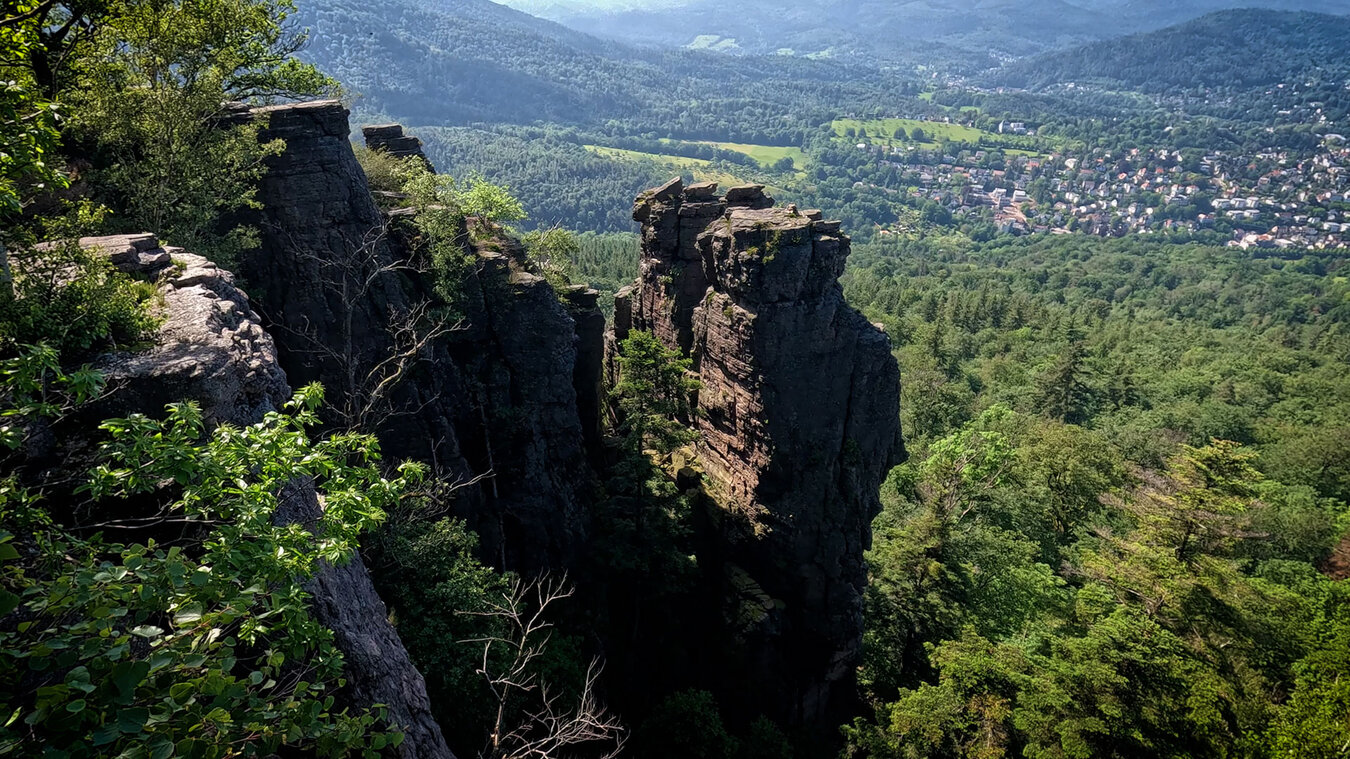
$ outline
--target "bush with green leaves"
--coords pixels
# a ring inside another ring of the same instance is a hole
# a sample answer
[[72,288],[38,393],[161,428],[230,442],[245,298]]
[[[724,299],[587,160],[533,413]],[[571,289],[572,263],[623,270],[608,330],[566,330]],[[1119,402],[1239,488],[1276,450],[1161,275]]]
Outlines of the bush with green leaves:
[[[466,233],[485,238],[501,231],[501,224],[523,218],[523,209],[504,187],[494,185],[473,174],[462,187],[453,177],[431,171],[423,161],[415,157],[393,158],[382,152],[359,148],[357,154],[374,191],[396,192],[387,188],[397,187],[397,204],[412,209],[410,243],[423,259],[430,274],[432,290],[450,312],[455,312],[462,296],[463,282],[468,273],[471,260]],[[394,202],[385,201],[383,205],[392,206]]]
[[65,3],[68,18],[89,28],[83,42],[69,51],[73,60],[61,99],[69,105],[69,135],[85,145],[93,147],[95,189],[118,213],[111,219],[118,230],[128,232],[150,231],[227,266],[239,252],[257,245],[257,231],[229,218],[257,206],[256,185],[266,169],[264,160],[285,147],[280,140],[259,143],[260,119],[229,127],[231,101],[256,104],[336,92],[336,83],[293,57],[307,39],[287,22],[295,7],[290,0],[136,0],[118,3]]
[[80,355],[96,348],[125,347],[148,339],[158,326],[158,294],[155,284],[134,279],[116,270],[101,253],[81,248],[77,241],[68,238],[45,247],[27,246],[10,251],[9,260],[11,279],[7,292],[0,291],[0,352],[12,354],[19,345],[49,344],[66,356]]
[[554,289],[560,293],[571,284],[575,271],[574,263],[581,249],[576,236],[572,232],[560,227],[551,228],[531,231],[523,236],[522,241],[525,245],[531,261],[539,270]]
[[412,660],[424,675],[434,711],[452,748],[478,748],[492,723],[496,706],[478,669],[482,666],[482,646],[471,642],[496,632],[496,621],[483,615],[490,603],[506,594],[508,577],[482,564],[477,557],[477,537],[461,521],[431,516],[419,511],[393,512],[390,519],[375,532],[363,552],[381,598],[386,603]]
[[[409,166],[408,161],[418,161],[415,157],[399,157],[382,150],[370,148],[364,145],[353,143],[353,152],[366,177],[369,189],[376,194],[377,203],[387,210],[397,207],[397,202],[402,199],[403,187],[408,175],[412,170]],[[397,199],[389,199],[381,194],[395,195]]]
[[[268,755],[297,749],[322,756],[374,755],[402,737],[381,727],[379,712],[339,709],[334,696],[342,684],[342,658],[329,632],[311,617],[304,583],[326,563],[342,563],[352,556],[360,532],[376,524],[420,474],[420,468],[405,465],[393,479],[381,475],[376,444],[370,436],[347,434],[316,442],[309,437],[323,393],[309,385],[285,407],[254,426],[205,429],[200,411],[191,403],[171,404],[162,420],[139,415],[105,421],[100,460],[75,491],[90,517],[78,524],[59,526],[43,512],[53,495],[26,485],[12,472],[0,488],[0,597],[0,753],[24,756],[210,757]],[[51,350],[0,363],[13,422],[4,441],[13,449],[23,442],[20,422],[88,396],[88,376],[62,374]],[[312,482],[325,506],[313,525],[290,524],[276,515],[284,489]],[[66,397],[34,404],[35,388],[52,388]],[[148,529],[160,538],[121,542],[115,537],[144,535]],[[146,502],[159,506],[145,517]]]

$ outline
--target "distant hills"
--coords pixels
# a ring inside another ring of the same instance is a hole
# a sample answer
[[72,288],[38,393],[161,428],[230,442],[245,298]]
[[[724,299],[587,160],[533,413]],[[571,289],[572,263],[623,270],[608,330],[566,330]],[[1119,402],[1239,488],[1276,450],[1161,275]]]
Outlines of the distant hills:
[[303,0],[298,21],[311,29],[311,44],[302,55],[338,78],[356,99],[359,108],[414,124],[454,125],[481,122],[526,124],[551,123],[599,127],[612,120],[624,119],[631,128],[668,126],[697,139],[703,120],[719,118],[718,129],[707,129],[708,134],[726,134],[728,125],[760,130],[781,122],[784,116],[830,119],[829,111],[895,93],[892,76],[870,68],[778,56],[738,57],[685,50],[643,49],[588,35],[486,0],[383,0]]
[[758,53],[790,52],[796,55],[859,56],[918,62],[937,53],[944,62],[960,66],[964,57],[974,56],[977,61],[991,51],[1001,56],[1024,56],[1131,33],[1151,31],[1237,5],[1282,10],[1344,12],[1345,0],[789,0],[546,0],[504,0],[507,4],[598,35],[636,44],[712,47],[725,52]]
[[1220,11],[1166,29],[1099,42],[1012,63],[991,76],[994,83],[1034,89],[1062,83],[1093,81],[1109,83],[1144,92],[1161,92],[1178,88],[1257,88],[1312,78],[1350,78],[1350,16],[1251,9]]

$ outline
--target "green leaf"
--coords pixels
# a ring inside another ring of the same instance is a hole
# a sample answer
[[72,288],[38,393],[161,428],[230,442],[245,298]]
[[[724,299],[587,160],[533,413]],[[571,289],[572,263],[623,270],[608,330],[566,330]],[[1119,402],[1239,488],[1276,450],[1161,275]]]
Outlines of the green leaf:
[[95,730],[92,737],[91,744],[95,746],[101,746],[106,745],[115,741],[119,738],[121,732],[116,724],[110,723]]
[[134,698],[136,689],[144,680],[150,670],[150,664],[145,661],[127,661],[118,663],[113,669],[110,675],[111,680],[119,691],[118,703],[129,704]]
[[150,743],[150,755],[151,759],[167,759],[174,754],[174,743],[167,737],[163,736]]
[[20,602],[20,596],[6,590],[0,589],[0,616],[7,614],[17,608]]
[[200,620],[203,614],[201,606],[197,604],[192,604],[178,611],[173,617],[173,621],[176,626],[185,626],[190,625]]
[[12,560],[20,558],[20,554],[14,546],[8,543],[0,543],[0,561]]
[[124,733],[131,734],[139,733],[148,721],[150,714],[148,709],[143,707],[124,708],[117,711],[116,720],[118,728]]
[[170,687],[169,694],[172,699],[177,702],[184,702],[191,698],[196,690],[196,686],[192,683],[184,683],[180,682],[175,684]]

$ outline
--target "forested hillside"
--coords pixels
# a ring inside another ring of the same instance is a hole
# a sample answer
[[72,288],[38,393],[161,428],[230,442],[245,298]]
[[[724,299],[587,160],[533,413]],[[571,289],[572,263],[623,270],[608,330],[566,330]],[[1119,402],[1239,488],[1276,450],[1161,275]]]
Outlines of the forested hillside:
[[1015,63],[994,76],[1001,83],[1032,89],[1058,83],[1103,80],[1146,92],[1161,92],[1181,88],[1251,89],[1312,78],[1340,81],[1350,74],[1350,17],[1311,13],[1286,13],[1253,9],[1221,11],[1166,29],[1092,44]]
[[688,0],[516,1],[584,31],[485,0],[13,0],[0,16],[0,757],[386,757],[516,759],[1348,759],[1350,732],[1350,21],[1342,0],[1264,0],[1279,9],[1228,10],[1226,0]]
[[897,77],[872,69],[774,56],[734,59],[710,53],[636,49],[590,37],[484,0],[459,0],[433,5],[397,0],[376,7],[351,0],[314,0],[301,4],[300,21],[311,29],[312,41],[303,54],[343,82],[362,111],[394,117],[414,125],[463,125],[478,121],[529,124],[555,122],[602,128],[611,120],[622,120],[631,132],[654,131],[692,139],[724,139],[737,134],[748,142],[765,141],[766,134],[796,144],[803,124],[816,123],[830,111],[877,100],[893,89]]
[[[1055,0],[1028,0],[1019,2],[962,0],[879,2],[872,0],[813,0],[786,5],[763,2],[726,4],[711,0],[684,0],[677,2],[588,3],[551,0],[509,0],[506,4],[594,33],[629,42],[710,48],[734,54],[783,52],[913,63],[939,63],[970,74],[1008,55],[1022,56],[1128,33],[1146,32],[1237,5],[1223,0],[1190,0],[1181,3],[1152,0],[1101,0],[1092,3]],[[1334,13],[1341,9],[1336,0],[1257,0],[1241,6]]]
[[902,409],[914,457],[891,476],[873,550],[866,679],[876,715],[856,722],[850,740],[873,756],[1336,756],[1350,695],[1332,681],[1350,674],[1350,602],[1343,584],[1321,574],[1350,523],[1350,385],[1345,376],[1350,347],[1345,255],[1250,256],[1226,250],[1121,240],[1110,243],[1048,237],[964,247],[931,238],[860,250],[846,288],[851,301],[885,323],[897,344],[906,381]]

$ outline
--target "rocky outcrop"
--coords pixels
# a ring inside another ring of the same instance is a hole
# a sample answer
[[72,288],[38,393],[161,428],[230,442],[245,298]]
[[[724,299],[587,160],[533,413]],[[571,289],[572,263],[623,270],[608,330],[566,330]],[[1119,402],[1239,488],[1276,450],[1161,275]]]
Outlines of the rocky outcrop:
[[397,158],[417,157],[431,170],[431,164],[424,154],[421,141],[415,136],[405,135],[403,126],[399,124],[382,124],[361,127],[366,147],[386,153]]
[[604,387],[602,375],[605,357],[606,318],[598,306],[599,292],[584,285],[574,285],[563,293],[565,303],[574,320],[577,353],[573,376],[573,385],[577,395],[578,415],[581,421],[587,449],[596,459],[602,448]]
[[160,414],[166,404],[184,400],[197,401],[208,424],[251,424],[289,399],[289,390],[270,336],[263,330],[244,293],[235,286],[233,275],[207,260],[177,248],[161,246],[153,234],[82,238],[79,245],[102,252],[121,271],[160,283],[163,323],[152,345],[142,349],[102,354],[92,365],[107,379],[107,393],[85,412],[97,418],[119,417],[138,412]]
[[[377,207],[348,141],[348,112],[335,100],[259,108],[253,115],[268,119],[263,139],[284,138],[286,151],[272,159],[260,189],[262,246],[245,257],[240,271],[253,291],[254,302],[277,341],[279,358],[292,382],[322,381],[339,424],[358,416],[376,428],[387,458],[424,460],[449,479],[472,483],[456,491],[455,509],[478,532],[487,556],[500,565],[524,570],[569,566],[585,535],[585,504],[592,482],[585,441],[598,429],[598,387],[578,389],[573,383],[599,376],[600,356],[594,347],[578,352],[578,334],[594,332],[595,305],[566,309],[550,286],[532,270],[519,243],[503,239],[471,245],[466,230],[460,235],[471,267],[449,321],[417,254],[404,245],[397,225]],[[408,149],[400,130],[381,127],[366,136],[373,144]],[[445,333],[418,342],[435,323]]]
[[[101,251],[122,271],[158,283],[164,321],[149,347],[103,355],[94,364],[109,381],[109,393],[80,413],[90,421],[136,413],[160,415],[166,403],[188,400],[198,403],[208,424],[256,424],[265,413],[280,409],[291,394],[273,342],[230,273],[199,256],[159,244],[152,234],[81,239],[81,246]],[[397,754],[405,759],[454,759],[431,715],[425,684],[390,622],[359,555],[340,566],[324,566],[307,585],[315,619],[335,633],[334,642],[344,655],[344,700],[357,707],[385,706],[389,722],[405,733]],[[317,521],[322,510],[312,482],[296,482],[280,494],[277,520],[310,524]]]
[[646,329],[691,356],[702,386],[697,395],[698,462],[705,473],[714,533],[712,553],[722,577],[722,603],[731,641],[722,688],[744,703],[767,699],[770,713],[793,724],[820,724],[849,697],[862,636],[862,593],[871,520],[879,511],[878,488],[888,469],[903,455],[898,426],[899,372],[886,335],[845,304],[838,281],[849,251],[849,238],[815,212],[776,207],[759,186],[734,187],[719,199],[712,184],[684,187],[676,180],[639,196],[633,217],[643,225],[641,273],[637,286],[616,296],[613,346],[630,329]]

